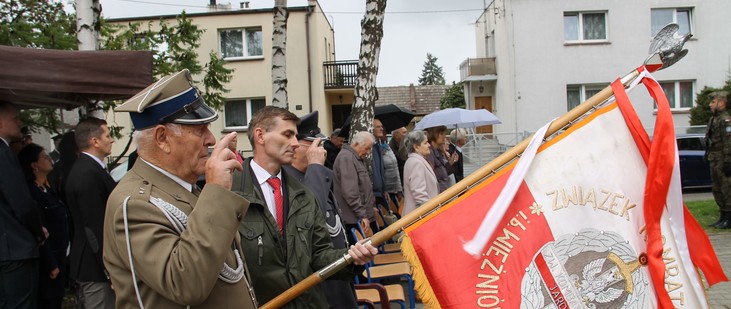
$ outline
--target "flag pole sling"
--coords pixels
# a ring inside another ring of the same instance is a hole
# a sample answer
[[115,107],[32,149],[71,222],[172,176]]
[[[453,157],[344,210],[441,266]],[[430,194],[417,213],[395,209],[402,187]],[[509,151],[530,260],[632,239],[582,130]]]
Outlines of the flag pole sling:
[[[387,241],[397,234],[399,230],[422,219],[429,213],[476,184],[520,155],[524,151],[531,139],[532,135],[486,164],[459,182],[425,203],[389,226],[369,238],[372,245],[377,246]],[[326,267],[314,273],[260,307],[265,309],[278,308],[282,306],[352,263],[352,258],[346,253],[344,256]],[[611,84],[584,102],[552,122],[544,138],[550,136],[590,111],[613,95]],[[635,70],[620,79],[625,86],[639,75],[639,71]]]

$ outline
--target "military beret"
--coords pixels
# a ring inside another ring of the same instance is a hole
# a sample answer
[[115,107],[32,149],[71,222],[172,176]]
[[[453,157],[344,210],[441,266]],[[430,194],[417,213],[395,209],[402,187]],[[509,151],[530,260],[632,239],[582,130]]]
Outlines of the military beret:
[[138,130],[154,126],[158,124],[171,123],[186,125],[206,124],[215,121],[218,117],[217,112],[207,105],[197,88],[193,85],[193,81],[189,71],[185,69],[177,73],[162,78],[114,109],[118,112],[129,112],[134,127]]

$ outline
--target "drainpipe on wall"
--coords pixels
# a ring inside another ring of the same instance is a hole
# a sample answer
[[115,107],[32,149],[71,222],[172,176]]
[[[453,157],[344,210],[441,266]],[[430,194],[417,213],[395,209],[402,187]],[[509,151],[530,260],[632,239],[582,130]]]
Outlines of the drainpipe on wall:
[[305,18],[306,40],[306,49],[308,81],[308,89],[309,111],[310,113],[313,112],[312,87],[311,64],[310,55],[310,47],[309,20],[312,13],[313,5],[308,5],[307,12]]

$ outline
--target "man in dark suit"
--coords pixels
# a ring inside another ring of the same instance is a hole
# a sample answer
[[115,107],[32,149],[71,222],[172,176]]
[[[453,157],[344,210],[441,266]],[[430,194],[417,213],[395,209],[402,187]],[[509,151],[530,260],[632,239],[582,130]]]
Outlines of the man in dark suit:
[[[297,136],[300,146],[295,149],[295,155],[292,164],[281,166],[289,175],[293,176],[314,193],[327,225],[327,229],[335,249],[349,248],[345,230],[340,217],[340,212],[332,189],[333,171],[324,166],[327,153],[320,142],[325,136],[321,134],[318,125],[318,110],[302,117],[297,128]],[[352,282],[329,277],[323,284],[326,298],[330,308],[356,308],[357,304],[354,293]]]
[[114,308],[115,298],[108,278],[105,273],[102,259],[103,237],[103,226],[107,199],[115,186],[115,182],[109,174],[103,161],[111,152],[113,141],[105,120],[93,118],[88,118],[79,122],[76,128],[75,139],[81,153],[71,169],[66,186],[66,198],[68,202],[74,225],[74,236],[71,244],[70,267],[70,277],[79,283],[79,293],[86,308]]
[[38,265],[39,252],[37,247],[47,238],[47,233],[41,224],[41,217],[25,182],[24,177],[16,157],[9,146],[10,142],[22,140],[21,125],[17,108],[11,103],[0,101],[0,172],[0,218],[0,235],[2,235],[2,245],[0,245],[0,308],[35,308],[39,274]]
[[450,138],[449,151],[450,155],[456,152],[458,155],[458,160],[453,164],[454,172],[455,182],[461,181],[464,177],[464,159],[462,151],[462,147],[466,144],[466,132],[462,129],[457,128],[453,130],[450,134]]

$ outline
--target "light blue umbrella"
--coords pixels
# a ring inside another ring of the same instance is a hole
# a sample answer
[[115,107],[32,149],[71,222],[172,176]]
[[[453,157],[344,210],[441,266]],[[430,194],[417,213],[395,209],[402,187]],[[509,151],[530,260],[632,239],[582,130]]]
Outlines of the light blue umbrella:
[[430,127],[445,126],[449,129],[458,128],[473,128],[481,126],[496,124],[500,124],[501,122],[495,115],[484,109],[470,110],[459,108],[450,108],[442,110],[436,111],[427,115],[415,125],[415,129],[419,130],[423,130]]

